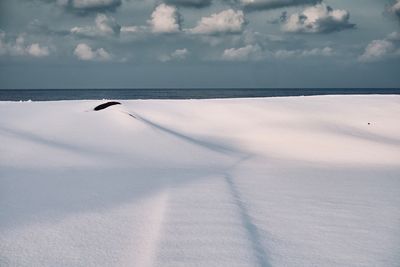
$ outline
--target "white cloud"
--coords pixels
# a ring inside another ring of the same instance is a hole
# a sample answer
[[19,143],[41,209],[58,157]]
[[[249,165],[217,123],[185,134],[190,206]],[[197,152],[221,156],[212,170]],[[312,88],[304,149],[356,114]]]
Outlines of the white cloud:
[[243,11],[239,10],[236,11],[232,9],[228,9],[214,14],[208,17],[203,17],[197,24],[197,26],[188,31],[195,34],[216,34],[237,33],[241,33],[246,25],[246,22]]
[[4,32],[0,32],[0,55],[23,56],[44,57],[50,55],[50,49],[46,46],[42,46],[37,43],[33,43],[29,45],[25,45],[25,39],[24,34],[19,35],[14,42],[6,42],[6,35]]
[[395,42],[400,41],[400,32],[394,32],[390,33],[387,37],[388,40],[393,41]]
[[181,20],[180,15],[176,7],[163,4],[159,4],[155,9],[151,15],[151,19],[148,21],[151,26],[153,32],[158,33],[175,33],[180,31],[181,27]]
[[79,59],[84,60],[91,60],[95,58],[95,52],[93,52],[92,48],[86,44],[82,43],[77,45],[74,51],[74,53]]
[[117,23],[113,17],[109,17],[104,14],[97,14],[96,18],[95,19],[95,26],[93,27],[89,26],[83,27],[74,27],[69,31],[73,34],[75,34],[89,37],[102,36],[119,35],[119,34],[121,30],[121,26]]
[[318,4],[314,6],[307,8],[301,13],[295,13],[284,19],[283,26],[282,25],[283,30],[287,32],[308,33],[328,33],[353,28],[355,25],[349,22],[350,16],[348,10],[334,9],[324,4]]
[[332,48],[330,47],[324,47],[326,48],[318,49],[320,48],[316,48],[309,50],[303,50],[301,54],[301,55],[305,57],[312,56],[332,56],[334,53]]
[[42,57],[50,55],[48,47],[43,47],[38,44],[38,43],[34,43],[27,47],[27,53],[32,56],[37,57]]
[[70,29],[70,32],[73,34],[87,36],[96,36],[97,34],[95,30],[95,28],[91,27],[74,27]]
[[159,58],[160,61],[165,62],[175,60],[183,60],[189,55],[189,51],[185,48],[181,49],[178,49],[173,52],[169,55],[164,55]]
[[222,59],[229,61],[246,61],[250,60],[255,61],[262,60],[270,57],[274,57],[280,59],[296,58],[315,57],[328,57],[334,55],[334,50],[330,47],[318,48],[308,49],[300,50],[302,49],[291,50],[287,50],[283,49],[275,51],[265,50],[260,45],[256,44],[249,44],[243,47],[226,49],[223,53]]
[[273,55],[277,58],[283,59],[290,58],[297,58],[308,57],[319,56],[328,57],[333,55],[334,53],[333,49],[330,47],[326,47],[322,48],[315,48],[307,50],[308,49],[302,50],[299,49],[295,50],[283,50],[285,49],[275,51]]
[[224,50],[222,57],[223,60],[232,61],[236,61],[257,60],[261,60],[264,56],[262,50],[259,45],[252,45],[250,44],[243,47],[237,48],[232,48]]
[[321,0],[238,0],[237,2],[247,10],[254,11],[258,10],[269,9],[280,8],[289,6],[308,5],[313,5],[321,2]]
[[363,54],[358,59],[362,62],[372,62],[381,60],[387,58],[395,57],[400,56],[400,32],[393,32],[384,39],[377,40],[373,40],[370,44],[367,45]]
[[393,43],[387,40],[373,40],[366,48],[363,55],[360,58],[360,60],[365,62],[368,61],[373,61],[381,59],[394,51],[395,47]]
[[76,47],[74,51],[74,55],[79,58],[78,59],[86,61],[106,61],[111,59],[111,55],[105,50],[102,48],[100,48],[96,50],[93,49],[88,45],[84,43],[79,43]]
[[185,59],[188,54],[189,53],[187,49],[185,48],[183,49],[178,49],[174,51],[171,55],[172,58],[181,59]]
[[122,26],[120,31],[123,33],[132,33],[139,32],[140,28],[141,27],[135,26]]
[[152,28],[147,25],[125,25],[127,26],[122,26],[120,31],[121,35],[121,40],[124,42],[129,42],[140,39],[143,40],[143,38],[147,38],[149,33],[152,33]]

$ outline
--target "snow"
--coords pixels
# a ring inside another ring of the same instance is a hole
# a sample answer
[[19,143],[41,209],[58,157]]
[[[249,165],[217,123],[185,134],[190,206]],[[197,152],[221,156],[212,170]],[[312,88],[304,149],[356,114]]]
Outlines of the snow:
[[97,112],[91,110],[102,101],[0,102],[0,266],[399,266],[400,257],[400,96],[357,95],[242,99],[198,100],[130,100]]

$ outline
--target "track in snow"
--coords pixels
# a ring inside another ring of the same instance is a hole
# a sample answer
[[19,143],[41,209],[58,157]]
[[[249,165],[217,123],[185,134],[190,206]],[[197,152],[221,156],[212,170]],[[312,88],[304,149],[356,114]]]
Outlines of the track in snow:
[[[256,265],[266,267],[270,266],[267,254],[260,240],[259,231],[253,222],[241,197],[237,187],[230,172],[245,161],[251,158],[251,156],[226,146],[197,139],[161,125],[132,112],[123,112],[131,117],[155,129],[173,136],[185,142],[219,153],[231,156],[235,158],[239,157],[236,163],[227,169],[223,179],[225,186],[221,181],[221,177],[214,177],[207,179],[207,183],[200,182],[181,188],[174,188],[167,209],[167,220],[162,227],[164,232],[158,248],[158,265],[168,263],[172,266],[182,263],[182,259],[195,259],[195,262],[210,265],[225,264],[230,261],[230,266],[252,266]],[[235,245],[226,245],[230,242],[248,244],[240,249],[242,253],[248,254],[244,257],[237,257],[239,251],[227,251],[225,247],[235,247]],[[236,232],[229,234],[227,238],[224,228]],[[200,255],[195,251],[208,251],[207,255]],[[193,236],[201,236],[201,239],[193,240]],[[240,262],[244,258],[249,259],[245,262]],[[227,240],[234,236],[234,240]]]

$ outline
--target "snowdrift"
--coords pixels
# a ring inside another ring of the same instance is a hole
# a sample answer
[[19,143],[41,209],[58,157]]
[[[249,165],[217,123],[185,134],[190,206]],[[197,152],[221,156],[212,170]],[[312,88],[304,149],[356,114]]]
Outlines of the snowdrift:
[[0,266],[399,266],[400,255],[400,96],[340,96],[207,100],[132,100],[97,111],[92,110],[103,101],[11,102],[0,102]]

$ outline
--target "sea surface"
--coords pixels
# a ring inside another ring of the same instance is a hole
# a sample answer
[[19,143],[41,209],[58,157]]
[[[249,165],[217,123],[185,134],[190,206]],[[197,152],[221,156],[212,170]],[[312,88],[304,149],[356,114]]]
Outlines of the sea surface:
[[323,95],[372,94],[400,94],[400,88],[396,89],[304,89],[273,89],[270,88],[266,89],[4,89],[0,90],[0,101],[26,101],[30,100],[35,101],[73,100],[88,100],[111,99],[115,100],[122,99],[201,99],[224,98],[243,98],[266,97],[297,96]]

